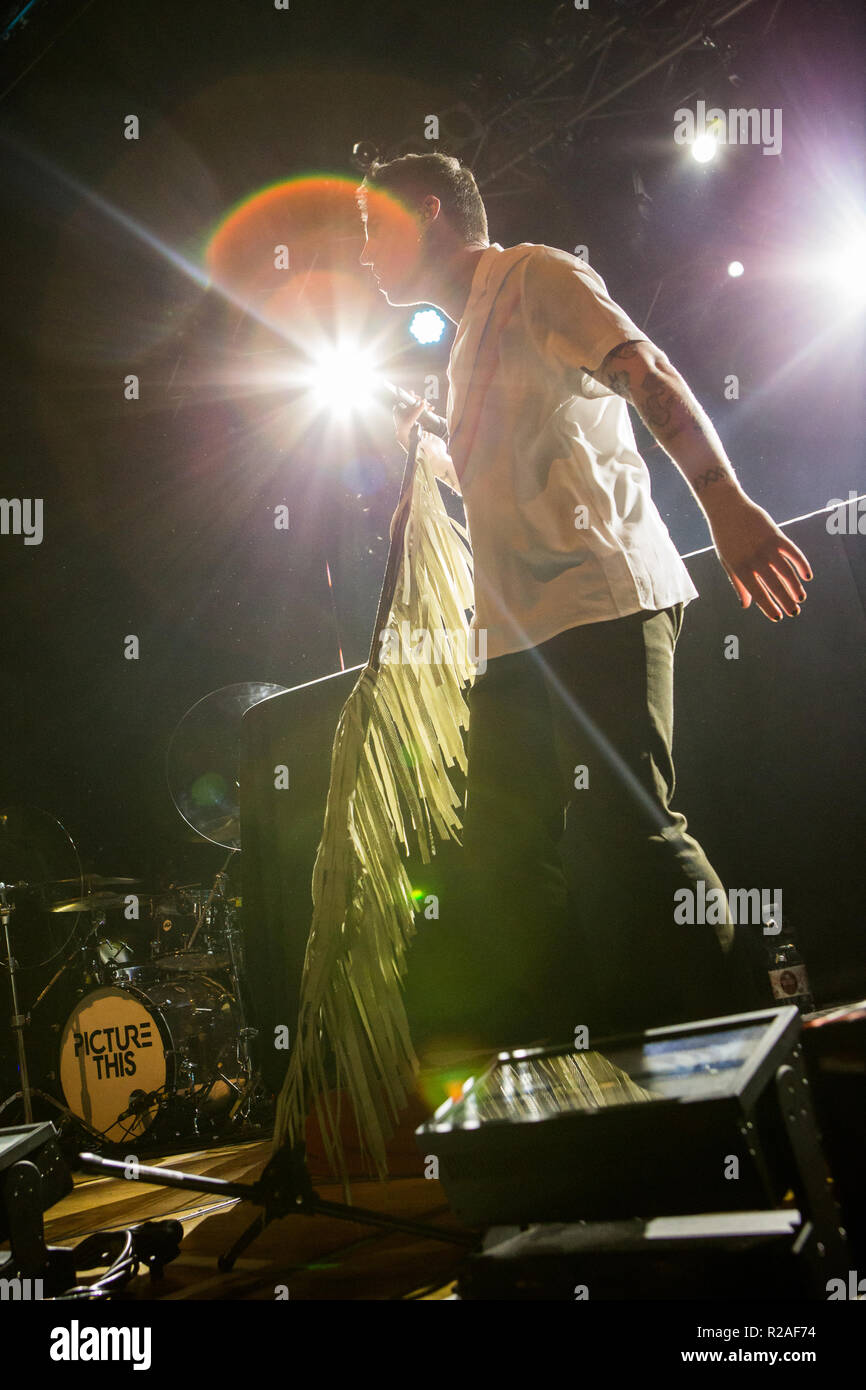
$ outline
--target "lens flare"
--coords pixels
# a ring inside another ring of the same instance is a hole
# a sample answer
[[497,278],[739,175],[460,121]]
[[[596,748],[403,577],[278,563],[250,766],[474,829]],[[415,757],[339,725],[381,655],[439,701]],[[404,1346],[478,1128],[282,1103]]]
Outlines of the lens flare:
[[445,319],[434,309],[420,310],[414,314],[409,326],[409,331],[419,344],[426,345],[439,342],[442,338],[445,328]]
[[694,159],[700,163],[706,163],[713,159],[717,151],[718,143],[716,136],[708,132],[696,137],[691,146],[691,152]]
[[377,377],[369,354],[357,347],[344,344],[322,350],[318,355],[317,362],[304,374],[314,402],[319,408],[344,418],[369,406],[377,386]]

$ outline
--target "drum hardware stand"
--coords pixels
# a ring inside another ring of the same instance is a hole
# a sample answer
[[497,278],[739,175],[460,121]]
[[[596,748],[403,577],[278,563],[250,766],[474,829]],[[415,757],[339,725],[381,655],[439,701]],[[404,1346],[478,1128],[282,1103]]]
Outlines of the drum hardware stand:
[[226,910],[226,939],[229,955],[229,972],[240,1025],[238,1034],[239,1046],[239,1060],[245,1083],[230,1112],[229,1120],[231,1124],[248,1121],[253,1108],[263,1091],[259,1069],[254,1067],[250,1044],[258,1035],[258,1030],[248,1024],[242,984],[242,963],[239,958],[236,916],[236,908],[230,905]]
[[238,1087],[234,1081],[221,1074],[215,1078],[205,1093],[206,1098],[216,1081],[221,1079],[238,1093],[229,1115],[229,1124],[247,1121],[254,1106],[262,1093],[260,1073],[253,1063],[250,1044],[258,1035],[258,1030],[248,1024],[243,987],[243,967],[238,947],[238,927],[236,919],[236,908],[226,901],[227,867],[236,851],[232,849],[215,879],[186,948],[190,953],[215,898],[221,899],[223,904],[225,940],[229,958],[228,974],[231,984],[231,997],[235,1005],[239,1024],[238,1035],[238,1060],[244,1081],[243,1087]]
[[32,1099],[34,1095],[53,1106],[65,1116],[70,1114],[67,1108],[51,1096],[39,1089],[31,1087],[27,1062],[24,1032],[31,1016],[20,1012],[17,988],[17,977],[18,964],[13,953],[10,931],[10,921],[14,906],[7,898],[8,885],[0,883],[0,910],[8,969],[12,1010],[10,1025],[15,1034],[21,1088],[6,1098],[0,1106],[0,1114],[11,1104],[18,1100],[23,1101],[24,1124],[33,1124]]
[[249,1201],[261,1207],[262,1211],[225,1254],[218,1258],[218,1268],[223,1272],[230,1272],[238,1258],[271,1222],[292,1215],[321,1215],[394,1232],[401,1232],[454,1245],[467,1250],[478,1247],[479,1235],[466,1231],[448,1231],[438,1227],[346,1204],[322,1200],[313,1189],[304,1154],[304,1144],[294,1147],[284,1146],[273,1155],[259,1179],[253,1183],[240,1183],[139,1164],[130,1172],[128,1163],[102,1158],[92,1153],[79,1153],[78,1161],[83,1170],[100,1172],[105,1176],[122,1176],[154,1185],[172,1187]]
[[221,869],[217,872],[208,897],[200,912],[198,920],[186,948],[187,952],[191,952],[214,898],[218,896],[224,898],[227,881],[227,867],[237,850],[231,849]]
[[82,943],[74,947],[65,961],[44,987],[34,1002],[30,1010],[31,1014],[36,1010],[63,975],[72,965],[76,956],[86,957],[88,943],[95,934],[99,926],[99,919],[94,919],[89,930]]

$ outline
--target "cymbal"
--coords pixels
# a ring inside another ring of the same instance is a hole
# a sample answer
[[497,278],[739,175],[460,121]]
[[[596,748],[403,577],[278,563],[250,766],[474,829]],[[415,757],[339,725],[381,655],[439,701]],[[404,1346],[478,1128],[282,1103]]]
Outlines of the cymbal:
[[266,699],[284,692],[286,688],[272,683],[250,682],[223,687],[205,696],[187,711],[172,734],[167,752],[166,767],[169,790],[176,808],[188,826],[206,841],[234,850],[241,848],[239,774],[242,719],[248,709]]
[[[83,882],[89,886],[124,885],[132,885],[142,882],[139,878],[116,876],[105,876],[97,874],[83,874]],[[65,879],[52,880],[53,885],[58,886],[81,883],[81,878],[67,878]]]
[[[59,897],[68,898],[82,894],[82,866],[77,847],[65,827],[49,812],[29,804],[4,806],[0,811],[0,881],[15,883],[16,910],[13,921],[15,956],[23,969],[46,972],[42,983],[46,982],[56,967],[88,929],[89,919],[86,915],[62,921],[50,912],[52,902]],[[69,887],[54,892],[50,886],[53,882],[69,879]],[[29,983],[37,990],[40,976],[32,975]]]
[[62,901],[53,905],[50,911],[54,914],[80,912],[99,912],[125,907],[126,899],[122,896],[111,893],[94,893],[78,899]]
[[36,889],[55,881],[66,881],[80,884],[81,864],[76,847],[64,827],[50,813],[33,806],[6,806],[0,812],[0,879],[6,883],[27,884]]

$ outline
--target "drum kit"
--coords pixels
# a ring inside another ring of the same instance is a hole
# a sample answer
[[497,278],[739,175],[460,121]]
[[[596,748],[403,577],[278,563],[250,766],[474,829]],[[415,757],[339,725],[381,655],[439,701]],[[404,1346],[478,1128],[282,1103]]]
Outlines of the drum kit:
[[233,890],[228,869],[240,850],[238,767],[241,717],[247,708],[284,687],[258,684],[226,687],[194,705],[172,734],[167,761],[168,785],[176,808],[200,841],[223,846],[229,853],[209,886],[197,883],[145,891],[137,878],[83,872],[77,849],[65,828],[48,812],[25,806],[0,809],[0,948],[8,981],[18,1087],[0,1103],[0,1125],[8,1122],[20,1102],[26,1124],[32,1122],[34,1097],[108,1146],[236,1132],[259,1121],[268,1105],[254,1063],[245,972],[241,897]]

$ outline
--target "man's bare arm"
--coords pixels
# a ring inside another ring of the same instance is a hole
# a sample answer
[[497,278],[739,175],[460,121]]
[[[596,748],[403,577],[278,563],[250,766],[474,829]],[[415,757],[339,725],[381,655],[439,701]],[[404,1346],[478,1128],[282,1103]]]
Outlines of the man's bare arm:
[[715,428],[678,371],[663,352],[648,340],[624,342],[608,353],[600,367],[589,374],[634,406],[644,423],[685,477],[705,515],[720,559],[744,608],[753,602],[773,621],[797,614],[806,594],[802,581],[813,577],[806,557],[742,489]]

